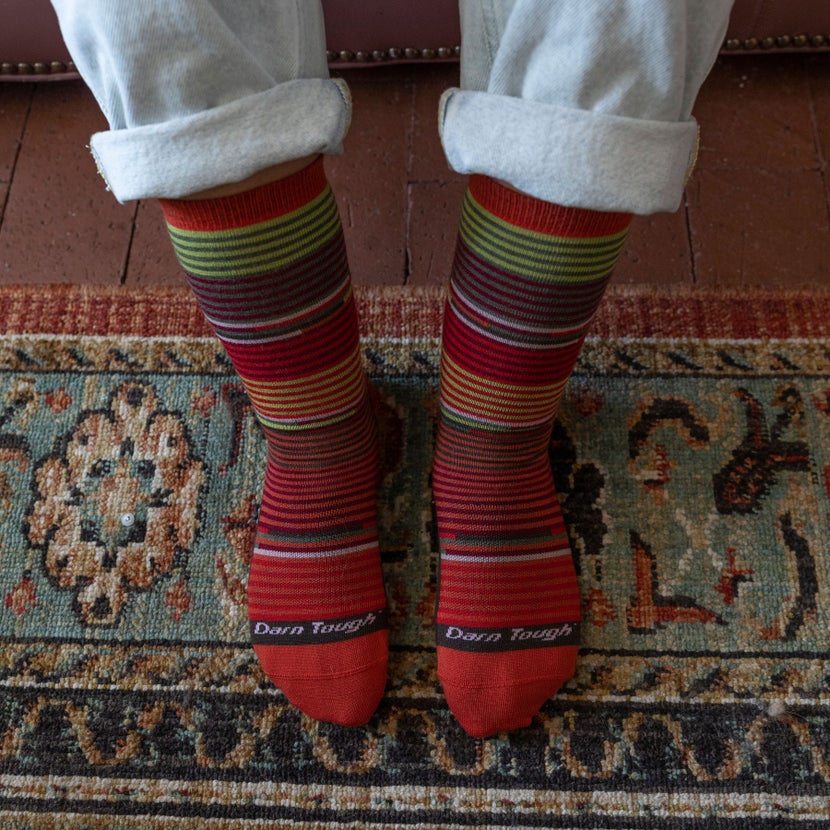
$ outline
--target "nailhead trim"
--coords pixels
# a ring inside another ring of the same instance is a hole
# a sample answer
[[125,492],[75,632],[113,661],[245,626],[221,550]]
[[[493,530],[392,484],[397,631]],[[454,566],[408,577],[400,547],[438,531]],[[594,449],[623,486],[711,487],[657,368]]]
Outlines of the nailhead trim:
[[[327,51],[327,59],[329,63],[336,64],[367,63],[405,60],[410,61],[445,61],[460,58],[460,46],[452,47],[424,48],[392,48],[380,50],[344,50],[337,52],[331,50]],[[73,62],[52,61],[48,63],[44,62],[29,63],[19,62],[0,62],[0,76],[39,76],[58,75],[78,72]]]
[[800,34],[796,35],[785,35],[774,37],[757,38],[753,37],[744,39],[732,38],[726,40],[724,48],[727,52],[768,50],[775,49],[820,49],[830,47],[830,35],[818,35]]
[[[445,61],[460,57],[460,46],[434,48],[392,47],[387,49],[327,51],[327,61],[334,65],[377,63],[400,61]],[[743,39],[731,38],[725,41],[722,48],[727,52],[748,52],[778,49],[830,49],[830,35],[817,35],[799,34],[760,38],[751,37]],[[27,76],[40,76],[74,74],[77,70],[73,62],[52,61],[31,63],[0,62],[0,77]]]
[[0,76],[23,76],[36,75],[40,76],[51,75],[57,75],[78,72],[73,62],[52,61],[48,63],[43,62],[25,63],[0,62]]
[[413,61],[449,60],[460,57],[460,46],[453,47],[424,48],[404,47],[393,47],[386,49],[368,51],[364,50],[344,50],[339,51],[327,50],[327,61],[331,64],[339,65],[353,63],[365,63],[406,60]]

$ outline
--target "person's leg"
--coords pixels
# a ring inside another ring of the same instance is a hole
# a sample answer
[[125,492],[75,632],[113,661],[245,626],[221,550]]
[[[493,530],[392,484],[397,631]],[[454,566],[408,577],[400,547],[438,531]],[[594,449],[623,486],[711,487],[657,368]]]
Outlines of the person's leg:
[[459,173],[488,175],[534,197],[570,207],[644,214],[676,210],[695,154],[698,128],[691,114],[696,96],[722,45],[733,0],[616,0],[612,4],[601,0],[460,0],[462,27],[462,89],[449,89],[442,98],[438,121],[449,165]]
[[322,12],[319,0],[175,0],[52,0],[67,47],[108,121],[110,130],[93,135],[90,145],[104,179],[119,202],[153,197],[180,198],[230,183],[240,183],[272,167],[321,153],[340,153],[351,115],[350,97],[345,82],[328,78]]
[[252,642],[265,672],[289,699],[314,718],[349,725],[364,724],[373,714],[385,687],[388,637],[377,534],[376,497],[380,463],[375,420],[361,363],[357,320],[338,211],[318,153],[337,151],[350,118],[346,88],[327,79],[319,3],[299,0],[238,4],[233,0],[183,0],[133,3],[126,0],[54,0],[76,62],[107,113],[112,130],[94,137],[92,144],[103,173],[118,199],[159,197],[176,253],[197,299],[236,368],[267,439],[268,460],[248,587]]
[[203,200],[161,200],[171,237],[188,281],[242,379],[268,443],[269,455],[248,587],[252,640],[264,670],[287,697],[314,718],[350,725],[365,723],[376,708],[385,686],[387,646],[385,602],[378,546],[376,507],[379,466],[377,433],[359,348],[358,326],[338,212],[320,160],[288,177],[242,193]]
[[462,0],[462,89],[445,93],[441,111],[442,138],[450,165],[459,172],[473,174],[463,208],[445,318],[441,372],[440,417],[433,476],[441,559],[436,623],[439,674],[450,707],[465,730],[479,737],[529,724],[540,706],[572,675],[578,649],[580,601],[571,551],[552,479],[548,451],[557,405],[624,242],[631,214],[675,209],[679,201],[695,147],[697,127],[690,117],[692,103],[720,45],[730,5],[726,0],[641,2],[502,0]]

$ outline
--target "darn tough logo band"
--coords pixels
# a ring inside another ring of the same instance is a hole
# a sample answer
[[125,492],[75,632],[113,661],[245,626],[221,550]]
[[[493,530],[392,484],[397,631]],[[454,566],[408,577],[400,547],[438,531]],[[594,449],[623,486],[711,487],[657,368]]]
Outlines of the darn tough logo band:
[[461,651],[482,652],[496,652],[556,646],[579,646],[579,622],[563,622],[541,626],[517,626],[506,628],[475,628],[464,626],[436,625],[436,637],[437,645]]
[[253,645],[312,645],[344,641],[359,636],[363,636],[388,627],[386,609],[355,616],[330,620],[286,622],[250,621],[251,641]]

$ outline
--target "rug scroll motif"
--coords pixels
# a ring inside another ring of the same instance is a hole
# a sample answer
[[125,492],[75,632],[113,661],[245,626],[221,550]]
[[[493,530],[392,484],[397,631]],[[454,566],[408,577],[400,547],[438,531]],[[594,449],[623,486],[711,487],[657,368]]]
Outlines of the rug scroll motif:
[[[165,296],[170,329],[148,310],[159,298],[69,293],[36,326],[19,322],[15,296],[6,303],[6,333],[0,345],[0,828],[454,827],[669,828],[679,827],[813,828],[830,819],[830,588],[830,330],[824,330],[830,298],[776,297],[723,301],[714,330],[698,325],[706,296],[656,297],[624,291],[607,303],[568,386],[550,452],[582,584],[584,635],[577,675],[525,731],[478,742],[463,734],[447,710],[436,679],[432,630],[437,558],[429,477],[435,415],[441,296],[436,292],[361,294],[365,363],[380,398],[385,475],[380,498],[384,573],[393,627],[388,690],[375,719],[362,731],[317,724],[301,715],[263,678],[247,642],[245,583],[265,449],[240,384],[183,294]],[[82,324],[66,322],[71,304],[88,310]]]

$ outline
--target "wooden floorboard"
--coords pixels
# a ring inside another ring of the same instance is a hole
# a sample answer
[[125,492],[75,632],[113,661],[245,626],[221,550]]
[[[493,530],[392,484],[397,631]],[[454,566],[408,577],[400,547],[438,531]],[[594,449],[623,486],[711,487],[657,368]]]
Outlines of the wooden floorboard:
[[[677,213],[636,218],[615,277],[620,283],[685,284],[732,287],[741,285],[830,284],[830,216],[826,161],[830,148],[830,54],[721,58],[704,86],[694,111],[702,127],[699,161]],[[91,283],[136,286],[181,284],[179,269],[168,244],[160,211],[154,202],[119,205],[105,189],[86,147],[91,133],[106,127],[90,93],[79,81],[40,84],[11,83],[0,86],[0,283]],[[446,282],[455,242],[455,225],[466,181],[447,168],[437,134],[437,101],[444,88],[459,83],[456,64],[351,71],[342,73],[352,88],[355,104],[353,125],[345,143],[345,155],[327,159],[327,168],[341,208],[355,282],[369,285],[438,285]]]

